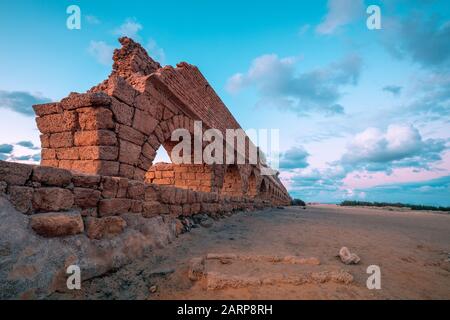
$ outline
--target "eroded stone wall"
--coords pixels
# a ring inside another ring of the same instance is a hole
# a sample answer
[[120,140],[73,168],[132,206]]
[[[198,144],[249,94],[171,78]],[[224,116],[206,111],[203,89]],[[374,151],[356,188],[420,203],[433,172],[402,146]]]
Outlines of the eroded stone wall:
[[128,226],[121,216],[131,213],[147,218],[167,215],[175,218],[184,217],[190,217],[201,213],[211,215],[227,214],[237,210],[252,210],[272,205],[270,201],[258,200],[247,197],[227,196],[216,193],[189,190],[167,185],[150,184],[121,177],[116,177],[75,173],[68,170],[49,167],[29,165],[0,161],[0,193],[8,198],[18,211],[31,216],[31,228],[42,236],[51,237],[72,235],[85,232],[90,239],[99,239],[108,236],[120,234]]

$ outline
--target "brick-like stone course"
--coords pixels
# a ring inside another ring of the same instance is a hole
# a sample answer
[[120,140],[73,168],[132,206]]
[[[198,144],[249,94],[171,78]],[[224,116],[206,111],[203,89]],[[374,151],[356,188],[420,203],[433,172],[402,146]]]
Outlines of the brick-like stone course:
[[[92,239],[99,239],[103,237],[111,237],[121,233],[127,227],[121,216],[128,214],[139,214],[146,218],[150,218],[160,215],[170,215],[174,217],[191,216],[200,213],[215,215],[227,213],[237,210],[251,210],[273,205],[270,201],[239,196],[220,195],[216,193],[198,191],[178,188],[171,185],[161,185],[145,183],[140,181],[117,177],[81,174],[57,168],[29,165],[0,161],[0,179],[1,193],[8,197],[18,211],[31,216],[31,228],[40,235],[47,237],[66,236],[84,232]],[[202,170],[197,167],[198,174]],[[169,165],[164,169],[170,169]]]

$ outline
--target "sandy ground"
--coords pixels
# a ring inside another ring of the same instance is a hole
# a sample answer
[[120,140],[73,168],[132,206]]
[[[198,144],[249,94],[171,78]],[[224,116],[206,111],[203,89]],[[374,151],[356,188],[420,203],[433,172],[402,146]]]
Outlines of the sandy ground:
[[[112,299],[409,299],[450,299],[450,215],[416,211],[400,212],[379,209],[339,207],[328,205],[317,205],[306,208],[292,207],[237,214],[215,222],[212,228],[197,228],[180,236],[173,244],[113,273],[84,282],[82,290],[74,296],[61,293],[54,294],[51,298]],[[249,256],[265,255],[309,257],[319,258],[320,266],[300,265],[289,265],[267,262],[235,261],[208,265],[209,271],[216,271],[230,278],[244,276],[262,279],[270,276],[297,275],[327,271],[347,271],[355,278],[351,284],[329,282],[297,285],[280,283],[252,285],[241,288],[226,288],[218,290],[206,290],[205,281],[193,282],[188,277],[189,261],[195,257],[200,257],[210,253],[231,253]],[[366,270],[369,265],[378,265],[381,269],[381,290],[367,290],[366,283],[368,276]],[[343,245],[360,256],[361,264],[346,266],[336,256]]]

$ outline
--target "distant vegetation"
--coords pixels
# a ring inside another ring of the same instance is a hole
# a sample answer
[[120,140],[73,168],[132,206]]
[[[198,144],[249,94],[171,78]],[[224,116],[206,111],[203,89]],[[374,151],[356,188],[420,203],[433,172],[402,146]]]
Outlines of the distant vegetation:
[[381,207],[391,207],[406,208],[410,208],[413,210],[417,210],[438,211],[443,211],[450,212],[450,207],[439,207],[433,206],[417,205],[398,203],[373,202],[351,201],[345,200],[347,201],[344,201],[339,205],[344,206],[358,206]]
[[306,204],[303,200],[297,199],[293,199],[292,202],[292,206],[301,206],[305,207],[306,205]]

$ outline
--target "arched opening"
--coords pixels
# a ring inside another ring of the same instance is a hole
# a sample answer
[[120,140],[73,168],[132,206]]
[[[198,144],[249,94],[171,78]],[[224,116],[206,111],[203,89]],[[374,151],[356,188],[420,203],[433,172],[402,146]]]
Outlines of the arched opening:
[[225,173],[223,183],[221,190],[221,194],[225,195],[234,196],[241,196],[243,195],[242,184],[242,180],[237,166],[235,165],[229,165]]
[[248,185],[247,196],[250,197],[254,198],[258,194],[257,187],[256,177],[254,172],[252,171],[248,180]]
[[259,190],[259,194],[258,196],[263,199],[267,197],[268,191],[268,187],[266,181],[263,179],[260,186]]

